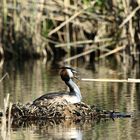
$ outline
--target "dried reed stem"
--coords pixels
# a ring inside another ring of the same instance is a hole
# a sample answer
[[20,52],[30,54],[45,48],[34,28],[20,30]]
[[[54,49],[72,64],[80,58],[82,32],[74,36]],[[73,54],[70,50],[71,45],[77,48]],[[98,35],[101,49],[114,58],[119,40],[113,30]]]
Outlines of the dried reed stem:
[[63,61],[66,62],[67,62],[80,57],[88,54],[96,50],[92,49],[90,50],[89,50],[85,52],[79,54],[68,58]]
[[90,7],[87,7],[77,12],[68,19],[65,21],[61,23],[61,24],[51,31],[49,31],[51,32],[47,35],[50,36],[54,33],[61,29],[63,27],[68,23],[74,19],[82,13],[87,9],[91,7],[92,6],[97,2],[95,0],[90,6]]
[[[84,44],[95,43],[99,43],[104,42],[111,41],[114,39],[110,38],[104,38],[104,39],[90,40],[79,41],[71,42],[69,44],[71,46],[79,45]],[[64,47],[68,44],[67,43],[61,43],[63,44],[58,44],[54,46],[56,47]]]
[[84,11],[80,11],[76,13],[67,20],[63,22],[58,26],[56,28],[49,32],[48,36],[50,36],[59,30],[72,20],[82,13]]
[[88,82],[116,82],[129,83],[140,83],[140,79],[135,79],[131,78],[125,79],[93,79],[83,78],[80,80]]
[[126,48],[126,46],[121,46],[123,47],[118,47],[111,51],[105,54],[100,56],[99,58],[105,58],[105,57],[118,52]]
[[63,61],[66,62],[70,61],[74,59],[76,59],[82,56],[84,56],[91,53],[92,52],[98,49],[101,50],[105,48],[114,44],[114,42],[113,42],[106,44],[99,47],[97,47],[93,46],[93,48],[87,51],[76,55],[68,58]]
[[[1,124],[2,122],[1,127],[1,136],[3,140],[10,140],[10,132],[12,120],[11,119],[11,113],[12,103],[9,103],[9,95],[10,97],[9,93],[5,99],[4,97],[4,108],[2,114],[3,112],[3,115],[1,119],[2,119]],[[7,118],[7,108],[8,110],[8,121]]]
[[140,6],[139,6],[133,10],[124,20],[120,25],[119,28],[122,28],[130,19],[131,21],[131,19],[140,8]]

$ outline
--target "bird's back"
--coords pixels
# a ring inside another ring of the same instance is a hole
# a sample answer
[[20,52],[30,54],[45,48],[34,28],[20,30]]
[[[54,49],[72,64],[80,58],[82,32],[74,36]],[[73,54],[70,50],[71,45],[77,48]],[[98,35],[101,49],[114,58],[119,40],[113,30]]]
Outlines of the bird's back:
[[52,93],[48,93],[41,96],[33,101],[33,104],[35,104],[39,102],[44,102],[45,101],[47,103],[59,102],[60,104],[60,102],[65,103],[63,102],[68,103],[76,103],[81,101],[78,101],[77,97],[76,96],[72,94],[70,95],[68,91],[67,93],[61,92],[54,92]]
[[33,103],[43,100],[52,100],[58,97],[62,98],[62,96],[66,95],[69,93],[59,92],[49,92],[51,93],[47,93],[34,100]]

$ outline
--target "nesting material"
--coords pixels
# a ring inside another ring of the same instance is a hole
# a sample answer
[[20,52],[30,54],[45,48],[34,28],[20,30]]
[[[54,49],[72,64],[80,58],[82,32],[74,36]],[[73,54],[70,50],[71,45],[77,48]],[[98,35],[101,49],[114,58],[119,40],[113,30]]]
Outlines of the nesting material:
[[70,119],[74,120],[83,119],[94,119],[97,117],[99,117],[99,113],[94,109],[96,108],[92,108],[88,105],[82,102],[73,104],[69,104],[56,102],[49,104],[46,102],[40,103],[42,102],[34,104],[29,103],[25,105],[19,104],[20,103],[14,104],[13,105],[11,111],[11,117],[14,119],[31,119],[29,120],[36,119],[42,119],[40,118],[47,119]]
[[[111,111],[101,110],[98,109],[94,106],[90,106],[82,102],[73,104],[69,104],[66,102],[58,102],[48,103],[48,102],[44,100],[43,102],[39,102],[41,101],[34,103],[28,103],[24,105],[19,103],[15,104],[13,104],[11,109],[11,113],[10,115],[13,121],[14,122],[21,121],[19,122],[34,121],[47,120],[48,122],[52,120],[59,122],[63,121],[64,120],[68,120],[68,119],[74,122],[84,121],[88,120],[87,121],[95,120],[108,119],[112,118],[112,119],[120,117],[126,118],[127,117],[131,117],[131,115],[129,114]],[[8,113],[8,110],[7,111]]]

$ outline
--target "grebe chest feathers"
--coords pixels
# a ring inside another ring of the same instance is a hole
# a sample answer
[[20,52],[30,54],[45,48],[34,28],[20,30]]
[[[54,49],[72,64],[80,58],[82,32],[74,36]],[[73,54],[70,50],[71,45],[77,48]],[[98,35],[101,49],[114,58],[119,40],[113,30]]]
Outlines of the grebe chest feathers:
[[69,92],[62,92],[48,93],[40,97],[33,101],[33,103],[35,103],[39,101],[47,101],[49,103],[58,102],[62,102],[66,101],[69,105],[70,104],[81,102],[82,96],[81,98],[81,93],[79,88],[73,80],[74,77],[75,79],[75,75],[73,74],[77,73],[76,70],[72,69],[74,68],[68,67],[62,67],[60,73],[61,78],[69,88]]

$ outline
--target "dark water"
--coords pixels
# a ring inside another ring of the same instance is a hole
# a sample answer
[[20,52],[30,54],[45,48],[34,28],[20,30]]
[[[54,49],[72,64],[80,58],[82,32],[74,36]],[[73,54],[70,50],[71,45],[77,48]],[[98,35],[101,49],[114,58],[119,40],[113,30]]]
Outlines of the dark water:
[[[76,81],[80,88],[83,97],[83,101],[89,104],[94,104],[102,109],[119,111],[122,112],[128,112],[134,115],[130,118],[117,118],[113,121],[114,120],[103,120],[99,122],[96,121],[92,122],[79,123],[75,124],[69,121],[59,124],[52,123],[44,125],[38,125],[32,124],[25,127],[24,125],[19,128],[11,128],[10,137],[9,139],[14,140],[53,140],[70,140],[68,139],[77,140],[120,140],[124,139],[131,140],[135,140],[140,139],[140,88],[140,84],[128,83],[117,83],[95,82],[90,82]],[[67,90],[67,88],[60,78],[58,74],[58,69],[55,69],[54,64],[52,66],[51,62],[46,64],[45,62],[41,61],[31,61],[27,62],[6,62],[0,66],[0,77],[2,77],[6,72],[10,75],[4,79],[0,84],[0,108],[3,108],[3,99],[9,92],[10,96],[10,101],[14,103],[17,102],[27,103],[27,102],[31,101],[46,92]],[[86,64],[80,64],[74,63],[73,66],[77,68],[80,73],[81,78],[116,78],[114,79],[123,78],[139,78],[139,71],[138,66],[133,69],[123,65],[117,65],[116,63],[109,61],[102,61],[95,65],[95,69],[86,69]]]

